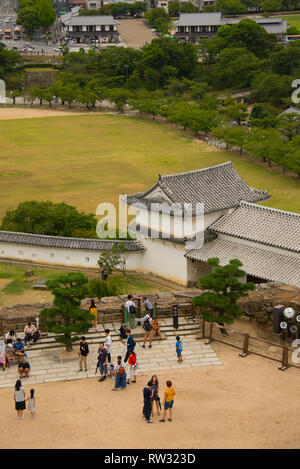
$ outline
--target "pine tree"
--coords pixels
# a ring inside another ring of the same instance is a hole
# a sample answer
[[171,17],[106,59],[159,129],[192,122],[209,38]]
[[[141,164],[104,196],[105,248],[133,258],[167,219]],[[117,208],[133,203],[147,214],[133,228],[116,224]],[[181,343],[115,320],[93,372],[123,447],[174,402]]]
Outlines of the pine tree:
[[193,299],[193,304],[200,308],[203,319],[210,322],[214,322],[232,324],[236,318],[240,317],[242,313],[241,309],[237,303],[237,301],[240,297],[247,296],[249,290],[255,290],[255,286],[252,282],[242,283],[241,279],[246,275],[244,271],[239,268],[244,264],[237,259],[230,260],[228,264],[222,267],[219,264],[219,258],[212,258],[207,260],[208,264],[216,269],[210,274],[199,278],[200,287],[204,292]]
[[86,333],[91,326],[93,317],[89,312],[80,308],[81,300],[89,296],[90,293],[88,279],[85,275],[79,272],[72,272],[65,275],[62,275],[55,279],[46,281],[47,286],[54,296],[53,308],[46,308],[41,311],[41,316],[44,321],[45,328],[49,332],[59,334],[54,338],[57,342],[65,344],[67,351],[72,351],[72,343],[79,340],[79,336],[73,336],[72,333],[81,334]]

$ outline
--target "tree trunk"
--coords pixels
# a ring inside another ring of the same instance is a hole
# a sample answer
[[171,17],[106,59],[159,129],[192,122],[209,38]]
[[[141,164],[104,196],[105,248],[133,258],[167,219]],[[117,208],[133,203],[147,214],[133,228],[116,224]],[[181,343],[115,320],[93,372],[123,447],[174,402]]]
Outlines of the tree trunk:
[[73,349],[71,340],[71,336],[69,334],[65,333],[66,345],[66,350],[67,352],[71,352]]

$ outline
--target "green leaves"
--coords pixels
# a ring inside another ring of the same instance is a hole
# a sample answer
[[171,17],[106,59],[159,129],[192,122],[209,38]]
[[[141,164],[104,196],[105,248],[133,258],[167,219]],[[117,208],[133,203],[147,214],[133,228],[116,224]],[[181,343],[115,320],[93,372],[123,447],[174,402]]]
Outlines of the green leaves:
[[213,321],[230,324],[233,323],[235,318],[239,317],[242,313],[240,308],[237,303],[238,299],[243,296],[247,296],[249,290],[255,290],[255,286],[252,282],[244,283],[241,281],[246,274],[241,268],[243,263],[237,259],[232,259],[226,266],[220,267],[218,258],[211,258],[206,261],[215,270],[210,274],[199,278],[200,289],[206,290],[201,295],[196,297],[192,300],[193,304],[200,307],[201,313],[203,317],[206,321]]
[[63,236],[72,237],[79,229],[82,235],[86,234],[91,236],[91,232],[96,233],[96,220],[94,215],[78,212],[75,208],[64,203],[56,204],[49,201],[45,202],[30,201],[19,204],[16,210],[7,211],[2,221],[1,230],[41,234],[57,236]]
[[90,291],[88,278],[83,274],[79,272],[72,272],[46,282],[47,286],[54,296],[53,307],[43,309],[40,314],[43,319],[46,330],[55,334],[60,334],[56,337],[56,341],[65,344],[67,350],[72,350],[72,343],[79,338],[71,335],[75,333],[80,334],[86,333],[91,326],[91,322],[93,317],[89,312],[80,308],[81,301],[89,295]]

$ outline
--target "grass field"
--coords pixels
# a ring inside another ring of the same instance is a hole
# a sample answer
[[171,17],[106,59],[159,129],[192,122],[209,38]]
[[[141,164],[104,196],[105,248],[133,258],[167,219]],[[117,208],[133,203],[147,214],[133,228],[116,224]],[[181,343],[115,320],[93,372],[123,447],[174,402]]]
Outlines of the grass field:
[[283,19],[287,20],[290,26],[295,26],[300,29],[300,14],[296,15],[292,15],[282,16],[282,20]]
[[[60,269],[37,267],[33,265],[6,263],[0,263],[0,307],[12,304],[35,303],[48,301],[52,301],[52,294],[46,290],[33,290],[33,284],[35,278],[51,279],[68,273]],[[129,275],[125,276],[116,272],[113,276],[119,285],[120,290],[120,294],[127,294],[132,293],[141,294],[146,292],[150,294],[159,291],[169,290],[168,289],[141,278],[137,275]],[[25,270],[33,270],[34,274],[31,278],[32,283],[26,283],[27,277],[24,276]],[[92,273],[84,273],[90,278],[96,278],[99,274],[91,272]]]
[[116,202],[119,194],[143,191],[157,180],[158,173],[167,174],[196,169],[224,162],[233,159],[235,167],[250,185],[260,189],[268,189],[272,197],[266,204],[278,208],[300,212],[300,183],[237,155],[217,150],[212,147],[156,122],[131,117],[110,115],[93,115],[89,114],[64,117],[6,120],[0,121],[0,218],[5,212],[25,200],[49,200],[69,203],[81,210],[95,213],[97,205],[102,202]]

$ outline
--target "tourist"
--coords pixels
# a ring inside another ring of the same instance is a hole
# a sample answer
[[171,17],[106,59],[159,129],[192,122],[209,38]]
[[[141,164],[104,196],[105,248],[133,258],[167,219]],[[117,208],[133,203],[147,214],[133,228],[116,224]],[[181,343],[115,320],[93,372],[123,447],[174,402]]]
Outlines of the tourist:
[[15,357],[20,358],[24,356],[25,355],[24,344],[21,338],[17,338],[13,345],[13,352]]
[[29,376],[30,370],[30,365],[28,361],[27,362],[25,356],[24,356],[20,358],[22,359],[21,360],[18,367],[18,373],[21,379],[23,376],[24,378]]
[[5,371],[6,367],[6,366],[9,362],[9,360],[6,351],[6,346],[4,342],[4,340],[0,339],[0,366],[1,366],[3,371]]
[[126,329],[126,335],[127,337],[126,341],[127,351],[124,360],[125,364],[126,363],[130,355],[130,352],[135,349],[136,342],[134,341],[133,336],[130,329]]
[[154,306],[153,304],[148,297],[143,296],[142,299],[142,306],[144,306],[147,313],[149,313],[152,318],[153,316],[154,310]]
[[172,410],[174,402],[175,390],[172,386],[172,382],[171,381],[167,381],[166,383],[167,387],[165,390],[164,397],[164,413],[163,418],[159,421],[161,422],[165,422],[166,414],[167,416],[167,412],[169,409],[169,416],[168,421],[172,422]]
[[95,302],[92,298],[91,303],[89,309],[90,314],[93,316],[92,323],[93,323],[93,327],[97,332],[97,325],[98,313],[97,309],[95,305]]
[[112,345],[112,341],[109,328],[104,330],[106,338],[105,341],[105,346],[107,353],[108,359],[108,363],[111,363]]
[[35,418],[35,414],[36,410],[35,405],[35,393],[34,389],[30,389],[30,395],[27,400],[28,400],[28,409],[31,413],[32,418]]
[[133,300],[132,299],[132,295],[128,295],[127,300],[125,304],[125,308],[127,309],[129,321],[130,328],[135,328],[136,309],[136,306]]
[[32,321],[28,321],[27,324],[24,329],[24,334],[25,336],[24,341],[26,346],[32,342],[36,342],[38,340],[39,334],[35,326],[30,322]]
[[182,363],[183,359],[182,357],[182,353],[183,347],[182,342],[180,338],[180,336],[176,336],[176,348],[177,358],[178,363]]
[[101,342],[98,351],[98,364],[100,372],[100,378],[98,381],[100,382],[105,380],[106,379],[107,371],[107,360],[108,356],[107,351],[104,346],[104,344],[105,343]]
[[11,359],[12,361],[14,358],[13,345],[11,339],[8,339],[6,345],[6,352],[8,359],[8,363]]
[[153,331],[152,322],[153,320],[150,314],[150,313],[147,312],[146,316],[141,320],[143,324],[143,327],[145,331],[145,334],[143,343],[142,347],[145,348],[146,342],[148,338],[149,341],[149,348],[153,347],[152,346],[153,335]]
[[137,371],[137,356],[134,350],[130,350],[130,355],[128,360],[129,368],[127,376],[127,384],[129,384],[131,379],[132,378],[133,378],[131,382],[134,383],[136,383]]
[[160,328],[160,324],[158,320],[153,318],[151,324],[153,329],[152,332],[152,341],[157,333],[161,341],[162,339]]
[[23,413],[23,412],[26,408],[26,399],[25,388],[22,387],[20,378],[16,382],[14,390],[14,396],[15,408],[17,412],[17,417],[20,419],[24,418]]
[[152,418],[154,415],[154,403],[155,401],[156,405],[158,415],[160,415],[160,411],[161,407],[159,393],[159,384],[158,379],[156,375],[153,375],[151,379],[152,387],[152,399],[151,397],[152,403]]
[[116,377],[115,378],[115,387],[111,390],[115,391],[119,389],[119,388],[124,389],[126,388],[126,365],[122,360],[122,356],[118,356],[116,365],[115,366]]
[[82,366],[83,363],[84,367],[84,371],[87,372],[87,356],[89,352],[89,347],[85,336],[82,336],[81,339],[79,346],[79,350],[78,354],[79,356],[79,368],[78,372],[79,372],[83,371]]
[[6,345],[10,339],[11,342],[9,343],[14,343],[16,341],[16,337],[15,332],[14,330],[11,330],[5,334],[5,338],[4,338]]
[[113,380],[116,374],[115,365],[116,364],[112,362],[111,361],[110,366],[108,370],[108,374]]
[[145,388],[144,386],[143,393],[144,403],[143,410],[143,414],[147,423],[153,423],[150,419],[152,408],[152,396],[153,392],[152,389],[152,383],[150,380]]

